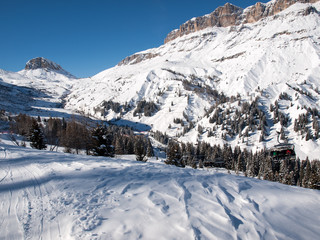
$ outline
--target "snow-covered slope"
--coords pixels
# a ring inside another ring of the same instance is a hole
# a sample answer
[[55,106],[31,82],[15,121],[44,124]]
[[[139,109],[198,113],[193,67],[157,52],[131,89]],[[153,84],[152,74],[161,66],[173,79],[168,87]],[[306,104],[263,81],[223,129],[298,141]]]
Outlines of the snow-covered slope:
[[[12,113],[22,113],[26,112],[31,115],[40,115],[48,117],[49,116],[62,116],[65,111],[63,108],[63,103],[65,96],[69,93],[73,86],[78,80],[78,79],[63,69],[58,65],[47,59],[41,58],[45,63],[49,63],[53,66],[59,66],[58,70],[45,67],[41,68],[41,67],[30,69],[25,69],[18,72],[11,72],[0,69],[0,76],[1,96],[0,108]],[[25,65],[27,66],[32,59]]]
[[0,239],[184,239],[318,239],[320,232],[319,225],[320,191],[295,187],[228,174],[219,169],[205,170],[183,169],[154,161],[150,163],[140,163],[134,160],[83,156],[34,150],[8,145],[4,138],[0,146]]
[[[224,143],[220,137],[223,132],[218,130],[218,138],[210,137],[200,134],[196,130],[199,124],[207,130],[211,129],[215,125],[210,125],[208,120],[211,115],[204,117],[206,110],[218,102],[207,92],[200,89],[214,89],[228,96],[239,96],[243,101],[250,101],[259,96],[259,105],[264,111],[267,116],[269,137],[266,142],[258,143],[259,136],[255,133],[252,134],[253,149],[269,147],[276,143],[276,129],[280,127],[272,124],[272,114],[269,110],[270,105],[279,99],[279,95],[284,92],[288,94],[292,101],[279,101],[281,110],[290,120],[289,124],[285,130],[291,142],[297,144],[298,157],[305,158],[309,153],[311,158],[317,158],[320,154],[319,150],[315,152],[309,151],[313,149],[320,149],[318,140],[307,142],[293,130],[293,124],[300,114],[308,112],[304,107],[320,109],[320,96],[319,92],[320,82],[320,2],[312,4],[297,3],[274,16],[264,18],[254,24],[245,24],[224,28],[215,27],[206,29],[177,38],[159,47],[138,53],[123,60],[118,66],[104,71],[90,78],[82,80],[74,89],[67,99],[66,108],[75,109],[110,120],[119,117],[135,122],[139,121],[152,126],[153,130],[159,130],[173,136],[182,133],[183,127],[173,123],[175,118],[183,119],[184,123],[188,124],[184,115],[193,122],[194,129],[178,139],[185,141],[192,141],[205,140],[212,143]],[[138,113],[134,118],[133,113],[140,100],[156,103],[158,109],[150,118]],[[130,110],[117,113],[102,105],[108,101],[128,106]],[[241,145],[241,138],[228,139],[232,145]],[[236,108],[236,104],[226,103],[221,108],[231,107]]]

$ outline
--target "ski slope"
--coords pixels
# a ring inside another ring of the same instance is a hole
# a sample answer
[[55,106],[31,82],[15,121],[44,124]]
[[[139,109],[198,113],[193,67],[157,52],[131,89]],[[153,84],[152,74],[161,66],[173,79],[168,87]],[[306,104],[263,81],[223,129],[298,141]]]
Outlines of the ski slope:
[[200,170],[179,168],[165,165],[160,161],[152,160],[146,164],[135,161],[133,156],[112,159],[108,158],[74,155],[55,152],[41,151],[9,145],[5,139],[0,144],[0,239],[184,239],[317,239],[320,234],[319,221],[320,203],[320,191],[306,189],[229,174],[220,169],[208,169]]

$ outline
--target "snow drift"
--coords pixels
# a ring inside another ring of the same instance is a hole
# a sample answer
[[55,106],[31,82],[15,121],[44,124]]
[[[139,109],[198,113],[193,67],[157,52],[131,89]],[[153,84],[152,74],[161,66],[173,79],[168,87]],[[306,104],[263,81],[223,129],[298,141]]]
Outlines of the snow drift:
[[128,157],[123,157],[124,159],[82,156],[34,150],[12,146],[0,143],[0,227],[1,231],[0,239],[154,239],[317,239],[320,233],[319,225],[320,195],[319,191],[295,187],[228,174],[222,169],[206,169],[202,170],[184,169],[166,165],[155,160],[145,163],[136,162]]

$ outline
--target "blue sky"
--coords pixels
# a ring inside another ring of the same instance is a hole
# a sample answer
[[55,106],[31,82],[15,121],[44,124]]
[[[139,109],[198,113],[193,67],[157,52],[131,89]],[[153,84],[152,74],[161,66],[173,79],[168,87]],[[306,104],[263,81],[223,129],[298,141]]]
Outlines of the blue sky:
[[66,70],[79,77],[90,77],[106,69],[114,66],[124,58],[136,52],[160,46],[169,32],[191,18],[209,13],[228,2],[243,8],[255,4],[255,0],[232,1],[222,0],[200,0],[196,1],[186,0],[125,0],[119,1],[95,0],[0,0],[0,7],[1,11],[0,18],[0,69],[15,71],[23,69],[26,62],[35,57],[45,57],[59,64]]

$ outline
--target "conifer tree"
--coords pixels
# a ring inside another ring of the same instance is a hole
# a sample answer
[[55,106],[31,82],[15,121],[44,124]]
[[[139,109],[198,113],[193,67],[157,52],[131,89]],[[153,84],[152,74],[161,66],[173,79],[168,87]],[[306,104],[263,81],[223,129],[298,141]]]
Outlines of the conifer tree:
[[154,155],[153,149],[150,139],[147,139],[147,148],[146,153],[147,151],[147,157],[153,157]]
[[46,146],[44,137],[42,129],[41,130],[40,125],[34,118],[32,121],[32,126],[29,132],[29,139],[31,147],[36,149],[43,150],[41,149],[46,149]]
[[171,141],[168,143],[167,150],[167,158],[165,162],[167,164],[171,165],[182,166],[181,159],[182,157],[180,148],[179,144],[173,141]]
[[118,155],[124,154],[124,150],[123,146],[124,146],[122,137],[121,136],[117,136],[115,142],[115,154],[120,154]]
[[299,186],[298,183],[300,176],[299,177],[300,169],[300,160],[299,158],[295,160],[294,165],[294,170],[293,179],[294,183],[291,185],[295,185]]
[[134,144],[132,140],[130,139],[128,139],[126,146],[126,153],[129,154],[134,154]]
[[311,174],[311,165],[309,160],[307,156],[306,163],[304,174],[302,181],[302,187],[308,188],[309,186]]
[[146,162],[147,160],[146,156],[147,152],[146,154],[146,149],[145,144],[142,138],[140,136],[136,142],[135,140],[134,151],[136,156],[136,160],[139,161],[141,161]]
[[319,161],[312,161],[311,166],[311,174],[309,182],[310,182],[309,187],[309,188],[316,189],[320,189],[320,174]]
[[263,178],[265,180],[274,181],[273,173],[272,168],[272,162],[270,157],[267,157],[265,160],[265,166]]
[[92,135],[93,145],[92,150],[94,155],[99,156],[106,156],[113,157],[114,155],[114,148],[112,144],[112,137],[111,132],[110,134],[105,126],[98,125],[94,130],[93,128]]

